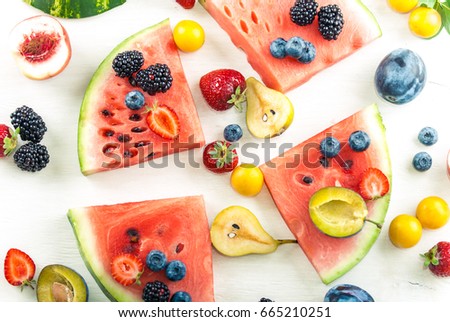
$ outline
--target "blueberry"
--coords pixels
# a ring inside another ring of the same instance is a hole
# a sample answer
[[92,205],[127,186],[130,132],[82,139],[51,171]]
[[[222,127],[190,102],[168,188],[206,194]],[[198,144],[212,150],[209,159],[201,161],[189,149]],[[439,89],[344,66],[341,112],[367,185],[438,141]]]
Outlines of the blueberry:
[[360,152],[364,151],[369,147],[370,143],[370,138],[368,134],[366,132],[358,130],[350,134],[349,139],[348,141],[351,149],[355,151]]
[[286,54],[296,59],[300,58],[302,55],[304,51],[306,44],[304,40],[302,38],[298,37],[292,37],[287,41],[285,46]]
[[438,141],[438,133],[434,128],[430,127],[425,127],[419,132],[418,137],[419,141],[423,144],[429,146],[433,145],[434,144]]
[[166,265],[167,260],[165,254],[158,250],[152,250],[147,254],[146,259],[146,264],[149,269],[156,272],[163,270]]
[[407,103],[416,98],[425,86],[427,75],[425,65],[421,57],[414,52],[408,49],[404,49],[400,48],[392,52],[382,60],[376,70],[375,77],[375,85],[378,95],[389,102],[396,104],[402,104]]
[[125,101],[126,106],[130,109],[133,110],[137,110],[143,107],[145,103],[145,99],[144,95],[140,91],[134,90],[126,94]]
[[324,298],[324,302],[374,302],[373,298],[368,292],[357,286],[349,284],[340,284],[331,288],[326,294]]
[[426,171],[430,169],[432,165],[432,159],[430,155],[426,152],[418,152],[413,158],[413,159],[412,163],[415,169],[422,172]]
[[186,267],[184,263],[178,260],[175,260],[168,263],[165,273],[167,278],[172,281],[178,281],[184,278],[186,274]]
[[230,124],[225,127],[223,133],[225,140],[229,142],[235,142],[239,140],[242,137],[243,133],[242,128],[237,124]]
[[273,40],[270,45],[270,51],[273,57],[280,59],[285,58],[286,56],[286,52],[285,48],[286,44],[286,40],[282,38],[278,38],[274,40]]
[[311,42],[305,41],[305,46],[302,54],[298,59],[299,62],[307,64],[311,63],[315,58],[316,56],[316,49],[314,45]]
[[335,138],[331,136],[328,136],[320,142],[320,150],[324,157],[335,157],[340,151],[341,146],[339,141]]
[[170,302],[192,302],[192,299],[189,293],[182,291],[176,291],[172,296],[170,300]]

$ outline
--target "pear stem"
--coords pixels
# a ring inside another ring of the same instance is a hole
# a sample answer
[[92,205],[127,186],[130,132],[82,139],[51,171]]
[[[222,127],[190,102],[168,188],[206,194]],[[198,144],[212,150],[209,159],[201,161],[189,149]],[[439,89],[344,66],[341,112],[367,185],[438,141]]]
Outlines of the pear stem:
[[381,229],[382,227],[382,225],[378,223],[373,221],[366,218],[365,220],[364,218],[364,221],[369,222],[377,226],[377,228]]
[[293,239],[280,239],[276,241],[280,244],[278,245],[284,244],[297,243],[297,240]]

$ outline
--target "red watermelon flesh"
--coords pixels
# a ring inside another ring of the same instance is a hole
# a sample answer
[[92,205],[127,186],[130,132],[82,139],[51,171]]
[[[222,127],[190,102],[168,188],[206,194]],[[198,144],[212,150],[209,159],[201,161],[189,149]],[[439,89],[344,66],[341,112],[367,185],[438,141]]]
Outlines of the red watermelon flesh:
[[[143,30],[131,36],[118,45],[105,59],[100,65],[90,81],[83,100],[80,113],[78,131],[78,151],[81,170],[83,174],[87,175],[103,171],[126,167],[145,162],[165,155],[203,146],[204,142],[204,136],[191,92],[186,79],[177,48],[174,42],[169,20],[167,19],[158,24]],[[168,106],[176,112],[180,123],[180,131],[177,139],[166,139],[153,132],[146,123],[145,107],[135,111],[127,108],[124,102],[126,94],[132,90],[140,89],[131,85],[128,79],[116,76],[111,64],[117,54],[127,50],[138,50],[142,52],[145,60],[143,68],[158,63],[167,64],[170,69],[173,79],[172,86],[166,93],[158,93],[153,96],[144,93],[146,105],[151,107],[155,103]]]
[[[359,192],[358,187],[362,173],[369,167],[379,168],[391,181],[391,167],[383,123],[377,105],[371,105],[292,148],[282,155],[271,160],[260,166],[264,174],[265,182],[276,205],[289,228],[295,236],[300,246],[318,273],[323,282],[327,284],[340,277],[360,262],[370,249],[376,240],[381,230],[389,204],[390,196],[390,191],[382,198],[367,202],[369,213],[367,217],[371,222],[366,221],[361,231],[353,236],[342,238],[331,237],[323,233],[315,226],[310,218],[308,207],[310,198],[320,188],[331,186],[341,186]],[[328,167],[324,167],[320,161],[322,156],[319,145],[326,136],[333,136],[341,142],[342,148],[340,153],[335,158],[331,159]],[[368,149],[363,152],[354,152],[347,143],[350,134],[357,130],[362,130],[369,134],[371,141]],[[302,180],[306,177],[311,178],[312,182]]]
[[[232,42],[246,53],[248,61],[267,86],[280,91],[286,92],[308,81],[313,75],[343,59],[374,40],[381,36],[381,29],[371,12],[358,0],[316,0],[320,7],[331,4],[337,4],[341,8],[344,18],[344,28],[337,40],[330,41],[323,39],[318,30],[317,17],[310,26],[299,26],[291,21],[289,12],[295,1],[291,0],[269,0],[265,1],[255,0],[199,0],[203,6],[231,38]],[[281,37],[287,40],[294,36],[298,36],[314,44],[317,52],[315,60],[309,64],[302,64],[292,58],[277,59],[272,56],[269,49],[270,44],[274,39]]]
[[[142,292],[146,283],[150,281],[159,280],[167,284],[172,295],[178,291],[187,291],[191,296],[193,301],[214,301],[212,263],[212,250],[208,223],[205,210],[203,196],[188,196],[182,197],[110,205],[94,206],[70,209],[68,213],[68,217],[77,239],[80,252],[87,267],[107,297],[114,301],[142,301]],[[111,274],[111,262],[113,257],[123,253],[130,253],[136,255],[143,261],[145,267],[141,279],[141,285],[123,286],[114,280]],[[145,259],[147,254],[154,249],[162,251],[166,256],[168,261],[179,260],[185,264],[187,269],[186,275],[182,280],[174,282],[167,279],[164,271],[153,272],[145,266]]]

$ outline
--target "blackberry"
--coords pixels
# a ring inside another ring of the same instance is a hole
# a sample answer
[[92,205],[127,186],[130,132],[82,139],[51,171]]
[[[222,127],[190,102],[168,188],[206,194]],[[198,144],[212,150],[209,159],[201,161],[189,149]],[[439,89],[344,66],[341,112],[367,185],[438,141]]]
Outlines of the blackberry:
[[314,20],[317,13],[318,3],[314,0],[297,0],[294,5],[290,9],[290,15],[291,21],[300,26],[305,26],[311,24]]
[[144,58],[142,52],[135,50],[130,51],[125,51],[118,54],[114,59],[112,63],[112,67],[116,73],[116,75],[122,78],[131,77],[133,73],[134,73],[140,70],[144,63]]
[[142,299],[146,302],[168,302],[170,297],[170,292],[166,284],[160,281],[156,280],[153,282],[148,282],[145,286],[143,290]]
[[42,139],[44,135],[47,130],[46,125],[41,116],[36,113],[33,109],[24,105],[18,108],[10,115],[11,119],[11,123],[16,129],[20,127],[20,138],[24,141],[30,141],[34,143],[39,143]]
[[29,142],[20,147],[13,155],[14,161],[19,168],[25,171],[34,172],[39,171],[46,167],[50,159],[49,154],[47,149],[44,145],[37,143]]
[[169,67],[165,64],[157,63],[139,71],[136,76],[136,82],[139,87],[150,95],[154,95],[159,92],[163,93],[170,89],[173,79]]
[[342,12],[338,5],[334,4],[333,5],[329,5],[321,7],[318,13],[318,19],[319,31],[325,40],[336,40],[342,31],[344,23],[344,20]]

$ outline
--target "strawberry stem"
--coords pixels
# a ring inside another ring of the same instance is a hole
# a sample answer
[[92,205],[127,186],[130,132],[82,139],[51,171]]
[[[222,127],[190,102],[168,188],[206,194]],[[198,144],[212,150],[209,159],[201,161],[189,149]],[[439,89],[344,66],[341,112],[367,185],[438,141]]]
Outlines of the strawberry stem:
[[241,89],[239,85],[236,89],[235,93],[231,95],[231,99],[228,100],[227,103],[231,104],[235,107],[237,111],[242,112],[243,110],[243,103],[246,102],[246,88],[241,94]]

